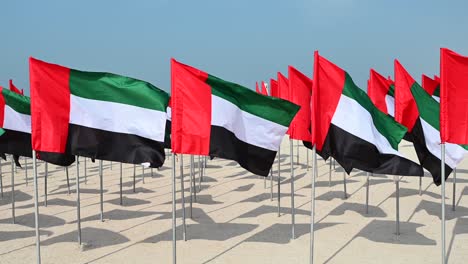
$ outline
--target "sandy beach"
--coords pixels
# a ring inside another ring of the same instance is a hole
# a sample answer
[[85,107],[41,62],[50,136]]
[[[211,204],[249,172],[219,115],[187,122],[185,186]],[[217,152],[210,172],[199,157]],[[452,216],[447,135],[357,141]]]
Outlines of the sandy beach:
[[[187,241],[183,241],[179,162],[177,162],[177,224],[177,263],[309,263],[310,207],[312,170],[306,166],[306,149],[301,145],[298,166],[294,155],[295,176],[296,239],[291,239],[291,221],[290,208],[291,200],[289,140],[284,139],[281,151],[281,217],[277,216],[277,164],[274,165],[273,200],[270,199],[270,178],[264,184],[264,180],[239,167],[235,162],[217,159],[208,161],[205,175],[191,215],[189,204],[189,156],[184,155],[184,178],[187,221]],[[160,170],[146,169],[143,183],[143,168],[137,165],[136,192],[133,192],[133,165],[123,165],[123,206],[119,203],[119,163],[104,162],[104,222],[100,222],[100,202],[98,163],[87,162],[87,182],[84,176],[84,161],[80,162],[81,212],[83,245],[78,247],[77,238],[75,181],[76,165],[68,168],[72,193],[68,195],[64,168],[49,165],[48,188],[48,206],[44,207],[44,162],[38,165],[42,263],[172,263],[171,196],[171,156]],[[369,214],[365,213],[366,185],[366,172],[354,171],[347,178],[348,199],[344,199],[343,170],[337,165],[332,175],[331,187],[328,181],[329,163],[319,158],[316,197],[315,263],[441,263],[440,240],[440,188],[434,185],[428,173],[422,180],[422,196],[419,195],[419,177],[400,177],[400,236],[395,235],[396,202],[394,176],[372,175],[370,182]],[[19,168],[15,177],[16,224],[11,223],[11,187],[10,162],[2,162],[4,195],[0,202],[0,264],[35,263],[34,199],[33,195],[32,166],[30,158],[28,164],[29,184],[25,184],[25,170]],[[452,211],[452,175],[446,187],[447,219],[447,254],[449,263],[465,263],[468,256],[468,183],[466,176],[468,161],[464,160],[457,171],[456,211]],[[400,150],[414,158],[414,152],[408,143],[402,143]],[[309,157],[312,166],[311,151]]]

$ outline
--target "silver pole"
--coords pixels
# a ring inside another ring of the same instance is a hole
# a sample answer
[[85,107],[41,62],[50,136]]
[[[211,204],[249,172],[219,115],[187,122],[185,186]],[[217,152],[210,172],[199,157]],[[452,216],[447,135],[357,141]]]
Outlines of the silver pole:
[[123,205],[122,187],[123,183],[123,165],[120,161],[120,205]]
[[136,166],[134,163],[133,178],[133,190],[134,194],[136,192],[135,188],[136,184]]
[[270,170],[270,201],[273,201],[273,165]]
[[280,199],[281,195],[281,189],[280,191],[281,185],[280,168],[280,153],[281,145],[278,150],[278,164],[277,181],[277,202],[278,216],[279,218],[281,214],[280,210],[281,211]]
[[87,184],[87,159],[88,158],[84,157],[84,172],[85,180],[85,184]]
[[445,145],[443,142],[441,145],[441,180],[442,185],[441,188],[441,234],[441,242],[442,260],[442,264],[446,264],[446,259],[445,242],[446,234],[445,218],[446,220],[445,211]]
[[456,211],[456,206],[455,202],[456,196],[456,172],[457,172],[456,168],[454,168],[453,185],[453,192],[452,207],[452,211]]
[[266,183],[266,181],[267,177],[263,177],[264,181],[263,180],[264,184],[264,189],[266,189],[267,188]]
[[306,155],[307,163],[306,170],[309,171],[309,150],[310,149],[306,148]]
[[192,158],[193,156],[191,154],[190,159],[190,169],[189,182],[190,188],[189,186],[190,194],[190,218],[192,218],[193,200],[193,166],[193,162]]
[[47,207],[47,200],[48,202],[47,195],[47,185],[48,181],[47,183],[48,177],[48,164],[49,163],[45,162],[45,166],[44,183],[44,206]]
[[175,172],[176,167],[175,160],[175,156],[173,152],[172,155],[172,231],[173,257],[173,264],[177,263],[176,258],[176,202],[175,204],[176,196],[176,170]]
[[[76,156],[76,196],[77,216],[77,224],[78,242],[80,246],[82,241],[81,236],[81,226],[80,207],[80,188],[79,183],[80,185],[79,172],[79,164],[78,162],[79,158],[80,157]],[[67,171],[68,173],[68,169],[67,167]],[[86,162],[86,157],[85,160]]]
[[15,192],[14,188],[15,186],[14,179],[15,175],[14,166],[14,160],[12,155],[11,164],[11,194],[12,212],[12,223],[15,224]]
[[314,264],[314,231],[315,231],[314,227],[315,219],[314,221],[315,211],[315,183],[318,172],[317,163],[317,162],[316,148],[314,144],[312,152],[313,158],[313,170],[312,174],[311,191],[311,222],[310,243],[310,264]]
[[331,182],[332,168],[333,158],[330,157],[329,172],[329,187],[331,187]]
[[423,176],[419,177],[419,196],[423,195],[422,194],[422,177]]
[[183,237],[184,241],[187,241],[186,234],[186,221],[185,202],[185,198],[184,183],[183,164],[183,154],[180,154],[180,170],[181,186],[181,190],[182,208],[182,212],[183,230]]
[[295,142],[298,144],[296,144],[297,148],[297,157],[296,164],[299,165],[299,141]]
[[112,167],[113,163],[114,162],[110,161],[110,168],[112,171]]
[[101,222],[104,222],[104,217],[103,200],[103,166],[103,161],[101,160],[99,160],[99,167],[100,185],[100,218]]
[[67,185],[68,195],[70,195],[70,187],[69,178],[69,174],[68,167],[65,167],[66,177]]
[[[197,200],[196,180],[195,177],[195,160],[194,155],[192,155],[190,156],[191,166],[191,173],[193,180],[193,188],[194,202],[198,201]],[[192,217],[192,214],[191,215]]]
[[399,205],[399,178],[397,178],[395,183],[396,183],[396,217],[396,235],[399,236],[400,234],[400,217],[399,210],[400,212]]
[[1,158],[0,160],[0,196],[3,200],[4,193],[3,192],[3,183],[2,179],[3,179],[2,169]]
[[27,157],[24,157],[25,175],[26,187],[28,184],[28,177],[27,162]]
[[142,183],[145,184],[145,168],[146,167],[142,166]]
[[34,184],[34,195],[35,215],[35,222],[36,242],[36,253],[37,263],[39,264],[41,263],[40,244],[39,220],[39,216],[38,197],[38,188],[37,171],[36,162],[37,164],[36,156],[36,152],[34,149],[32,152],[33,160],[33,164]]
[[367,171],[366,187],[366,214],[370,213],[369,212],[369,191],[370,179],[369,175],[371,174],[368,172]]
[[292,239],[295,239],[295,216],[294,197],[294,171],[293,152],[293,141],[294,140],[290,139],[290,157],[291,155],[290,163],[290,167],[291,187],[291,215],[292,235]]
[[199,192],[201,192],[201,185],[203,178],[203,171],[201,161],[201,156],[198,156],[198,160],[199,172]]
[[346,178],[346,172],[343,167],[343,176],[344,192],[344,199],[347,199],[348,197],[347,193]]

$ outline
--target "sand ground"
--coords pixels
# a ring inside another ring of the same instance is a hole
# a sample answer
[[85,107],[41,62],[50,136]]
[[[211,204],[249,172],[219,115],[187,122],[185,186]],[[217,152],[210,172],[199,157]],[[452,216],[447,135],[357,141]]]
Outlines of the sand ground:
[[[311,177],[312,170],[306,170],[306,148],[300,147],[300,158],[295,170],[296,238],[291,240],[291,225],[290,204],[291,200],[289,140],[285,139],[282,146],[281,159],[281,217],[277,215],[276,185],[277,165],[274,165],[274,198],[270,201],[270,180],[264,185],[264,180],[240,168],[235,162],[223,160],[208,161],[201,192],[197,193],[197,202],[193,202],[193,218],[190,218],[189,199],[189,157],[184,155],[184,175],[187,221],[187,242],[182,241],[180,177],[177,181],[178,234],[177,249],[178,263],[309,263],[309,249]],[[77,245],[75,194],[75,164],[69,170],[72,194],[68,195],[64,169],[49,165],[48,188],[48,206],[44,208],[44,163],[38,164],[42,263],[172,263],[171,201],[171,160],[169,156],[164,167],[152,175],[149,169],[145,169],[145,184],[142,180],[142,166],[137,167],[136,193],[133,192],[133,165],[124,165],[123,206],[119,203],[119,164],[104,162],[104,223],[99,220],[100,202],[98,163],[87,162],[87,183],[84,177],[84,162],[80,163],[81,210],[83,247]],[[342,170],[338,165],[332,175],[331,187],[328,181],[329,164],[318,158],[319,176],[316,183],[316,208],[315,263],[440,263],[440,188],[435,186],[429,174],[422,179],[423,194],[419,196],[419,177],[402,177],[400,183],[400,236],[395,235],[396,202],[394,176],[374,175],[370,182],[370,202],[369,213],[365,214],[366,172],[354,171],[346,177],[348,198],[344,199]],[[32,169],[31,159],[28,166],[29,184],[25,184],[25,171],[19,168],[15,178],[16,224],[11,224],[11,180],[9,162],[2,162],[4,196],[0,201],[0,264],[35,263],[35,244]],[[468,182],[467,177],[468,161],[464,161],[457,172],[456,211],[452,211],[452,179],[447,183],[447,249],[449,263],[468,263]],[[414,157],[410,146],[403,144],[401,150]]]

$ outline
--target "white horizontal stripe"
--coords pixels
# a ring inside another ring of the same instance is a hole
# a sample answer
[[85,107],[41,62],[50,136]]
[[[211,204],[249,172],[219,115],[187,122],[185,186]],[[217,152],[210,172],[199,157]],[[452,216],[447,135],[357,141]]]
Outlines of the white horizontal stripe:
[[5,105],[4,119],[4,123],[3,128],[6,129],[23,132],[27,133],[31,133],[31,116],[17,112],[14,109],[7,105]]
[[399,152],[392,148],[388,140],[381,134],[379,132],[374,125],[371,114],[356,101],[344,95],[341,95],[337,108],[332,119],[332,123],[351,134],[364,140],[375,146],[379,151],[380,153],[391,154],[402,156]]
[[[440,132],[433,127],[421,118],[420,118],[423,130],[427,148],[433,155],[440,159],[441,159],[441,147]],[[460,146],[456,144],[446,143],[445,163],[452,168],[454,168],[463,160],[466,150]]]
[[394,109],[395,105],[394,97],[390,96],[391,95],[386,95],[385,98],[387,109],[388,114],[392,116],[393,118],[394,116],[394,111],[395,113]]
[[439,104],[440,102],[440,97],[438,97],[434,95],[431,97],[434,98]]
[[70,123],[72,124],[113,132],[135,135],[143,137],[152,140],[162,142],[164,141],[166,118],[166,113],[159,111],[129,105],[105,101],[92,100],[72,95],[70,97]]
[[170,106],[168,106],[166,110],[166,116],[167,120],[171,121],[172,119],[172,111]]
[[274,151],[277,151],[284,136],[288,128],[279,124],[270,121],[241,110],[234,104],[224,99],[214,95],[212,95],[212,105],[211,124],[215,126],[220,126],[234,133],[238,139],[246,143]]

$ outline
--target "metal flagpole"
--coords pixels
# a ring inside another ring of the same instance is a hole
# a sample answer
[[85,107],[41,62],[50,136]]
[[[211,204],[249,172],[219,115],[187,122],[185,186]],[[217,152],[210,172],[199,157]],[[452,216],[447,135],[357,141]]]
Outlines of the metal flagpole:
[[68,195],[70,195],[70,187],[69,178],[69,174],[68,167],[65,167],[66,177],[67,185]]
[[329,187],[331,187],[331,180],[332,168],[332,164],[333,158],[330,157],[329,172]]
[[[28,181],[27,174],[25,174],[25,181],[27,187],[28,185]],[[26,165],[26,159],[28,158],[24,157],[24,162]],[[15,163],[15,171],[17,174],[17,168]]]
[[35,222],[36,242],[36,253],[37,263],[39,264],[41,263],[40,244],[39,220],[39,216],[38,197],[38,188],[37,171],[37,167],[36,152],[34,149],[32,152],[33,160],[33,164],[34,184],[34,195],[35,215]]
[[273,165],[270,170],[270,201],[273,201]]
[[278,217],[280,217],[281,211],[280,199],[281,195],[281,189],[280,191],[281,185],[280,168],[280,153],[281,145],[278,150],[278,164],[277,181],[277,201]]
[[47,188],[48,172],[48,164],[49,163],[45,162],[45,166],[44,183],[44,206],[47,207]]
[[26,186],[28,185],[28,176],[27,161],[27,157],[24,157],[25,170],[25,174]]
[[14,178],[15,174],[14,167],[14,160],[12,155],[11,162],[11,194],[12,212],[12,223],[15,224],[15,194],[14,185],[15,187]]
[[399,179],[398,176],[395,183],[396,189],[396,235],[399,236],[400,234],[400,226],[399,203]]
[[110,170],[112,170],[112,166],[113,162],[111,160],[110,162]]
[[292,235],[292,239],[295,239],[295,216],[294,197],[294,175],[293,148],[293,141],[294,140],[290,139],[290,157],[291,155],[290,162],[290,167],[291,187],[291,215]]
[[180,169],[181,187],[181,193],[182,207],[182,211],[183,229],[183,237],[184,241],[187,241],[186,234],[186,221],[185,202],[185,195],[184,182],[183,163],[183,154],[180,154]]
[[123,179],[122,180],[123,176],[123,165],[120,161],[120,205],[123,205],[122,191]]
[[145,166],[142,166],[142,183],[145,184]]
[[441,242],[442,260],[442,264],[446,264],[446,259],[445,242],[446,234],[445,217],[446,219],[445,212],[445,143],[441,143],[441,186],[441,218]]
[[99,162],[99,167],[100,185],[100,219],[102,223],[104,221],[104,217],[103,200],[103,166],[103,162],[101,159]]
[[264,184],[264,189],[266,189],[267,188],[266,183],[266,181],[267,177],[263,177],[264,181],[263,180]]
[[343,175],[344,191],[344,199],[347,199],[348,197],[347,193],[346,178],[346,172],[343,167]]
[[306,148],[306,155],[307,163],[306,170],[309,171],[309,150],[310,149]]
[[420,178],[419,176],[419,196],[423,195],[422,194],[422,177],[423,179],[422,175]]
[[299,165],[299,141],[296,141],[297,145],[296,143],[297,149],[297,159],[296,164]]
[[452,211],[456,211],[456,206],[455,202],[456,196],[456,173],[457,171],[455,167],[453,171],[454,172],[453,181],[453,192],[452,207]]
[[370,174],[369,172],[368,172],[367,171],[366,187],[366,214],[370,213],[369,212],[369,193],[370,177],[369,178]]
[[[80,246],[82,241],[81,236],[81,226],[80,207],[80,188],[79,183],[80,185],[79,172],[79,166],[78,162],[79,158],[80,157],[76,156],[76,163],[77,161],[76,168],[76,196],[77,216],[77,227],[78,239],[78,243]],[[86,157],[85,160],[86,162]]]
[[173,152],[172,154],[172,204],[172,232],[173,252],[173,264],[177,263],[176,258],[176,202],[175,204],[176,196],[176,177],[175,166],[176,168],[175,161],[175,156]]
[[194,202],[198,201],[197,200],[197,195],[196,197],[197,192],[196,187],[195,170],[195,159],[194,155],[192,155],[190,156],[191,168],[191,173],[193,180],[193,188]]
[[133,190],[134,194],[136,192],[135,188],[136,184],[136,166],[134,163],[133,178]]
[[192,218],[193,200],[193,162],[192,158],[193,156],[191,154],[190,159],[190,167],[189,182],[190,188],[189,186],[190,194],[190,218]]
[[313,159],[312,165],[313,167],[312,177],[311,188],[311,224],[310,241],[310,264],[314,264],[314,234],[315,228],[314,230],[315,216],[315,183],[318,172],[317,163],[316,146],[315,148],[315,144],[312,151]]
[[201,162],[201,157],[199,154],[198,158],[199,174],[199,192],[201,192],[201,185],[203,178],[203,170]]
[[3,179],[2,169],[1,158],[0,161],[0,198],[4,199],[3,198],[4,194],[3,193],[3,184],[2,177]]

